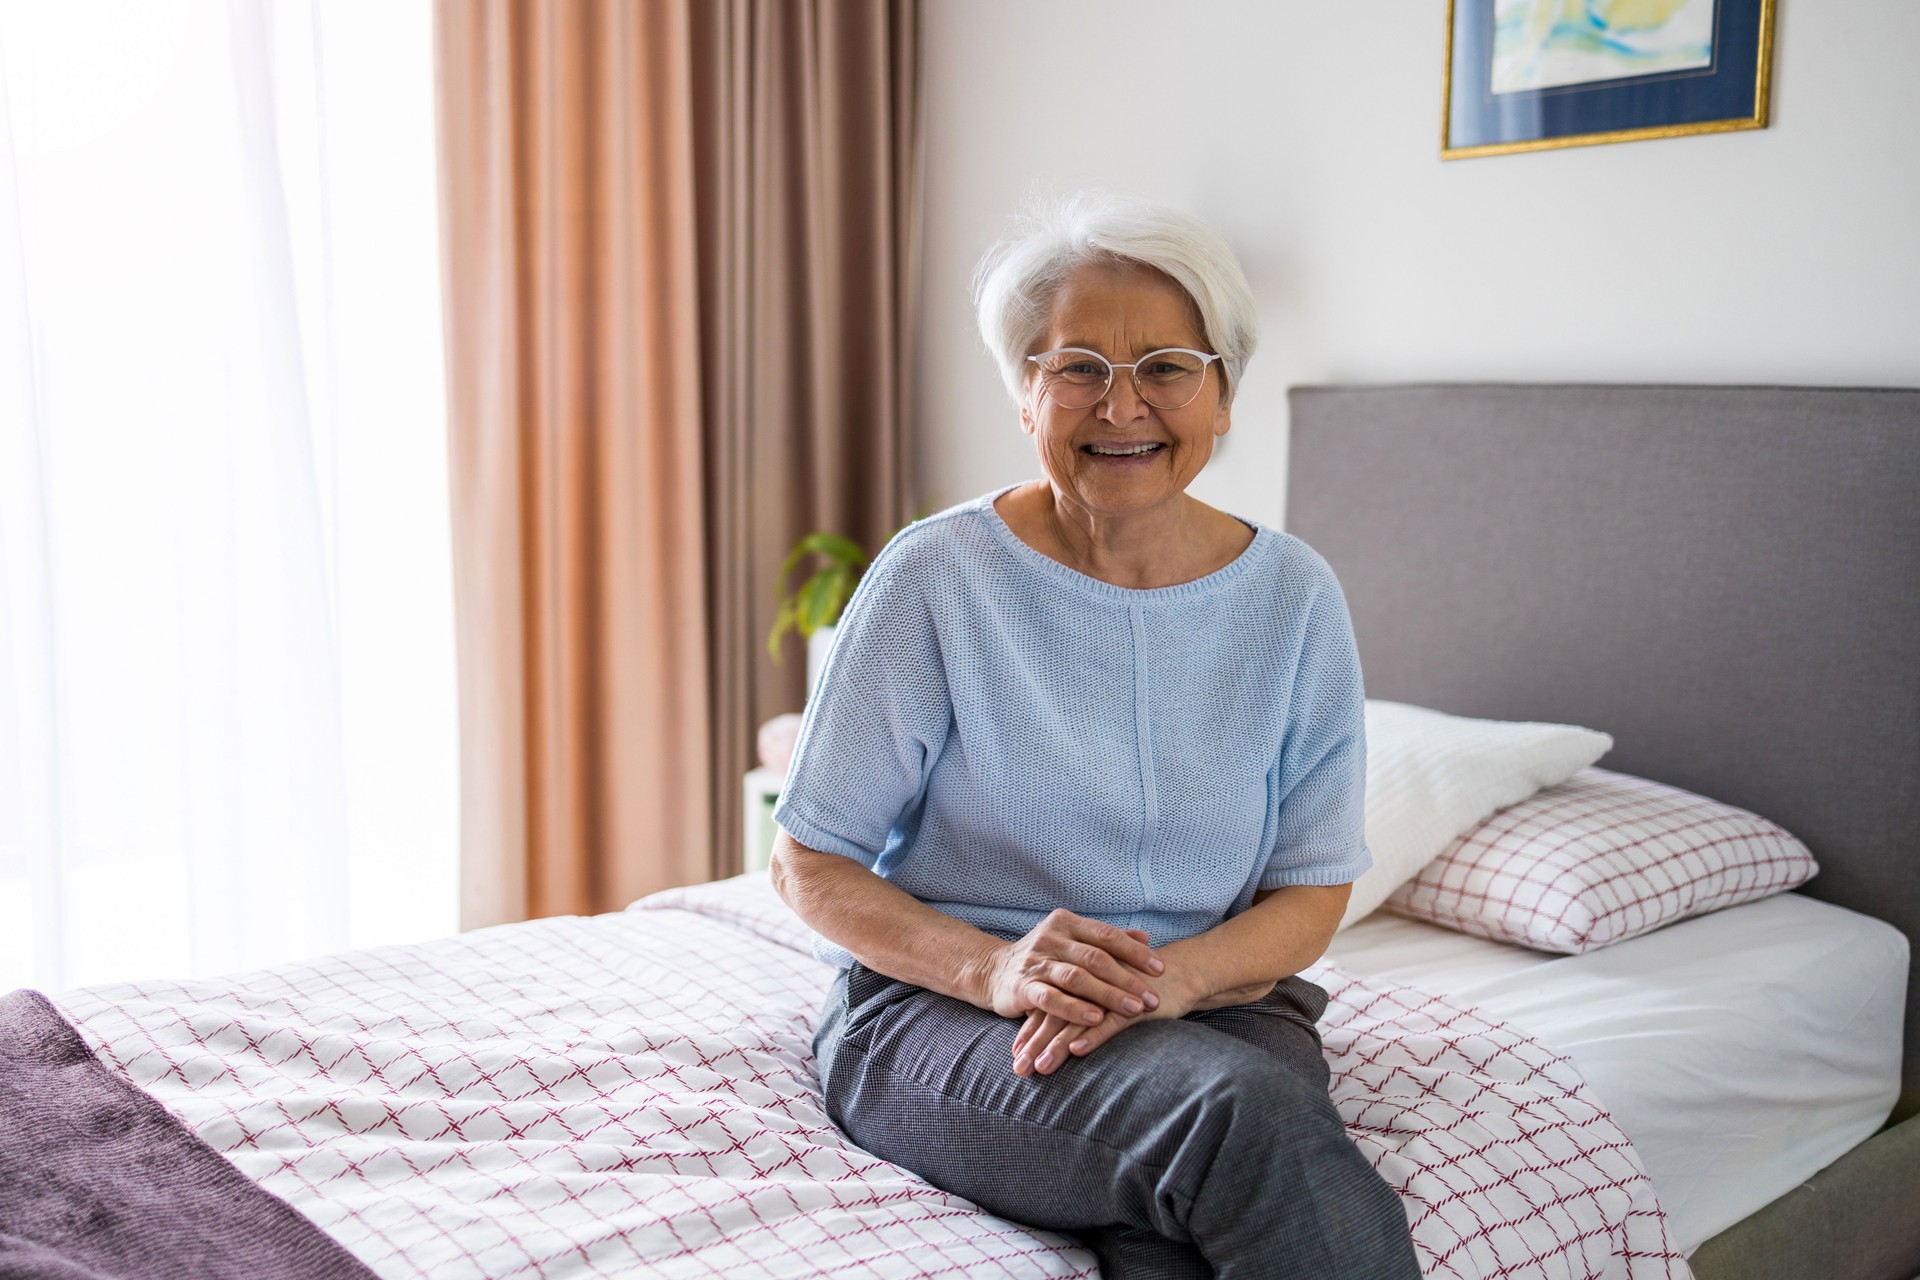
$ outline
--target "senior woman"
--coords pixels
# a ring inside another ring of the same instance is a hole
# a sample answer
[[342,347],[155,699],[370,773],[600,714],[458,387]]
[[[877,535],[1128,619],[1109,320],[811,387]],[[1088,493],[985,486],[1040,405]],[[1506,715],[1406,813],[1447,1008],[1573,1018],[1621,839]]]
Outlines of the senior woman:
[[862,1147],[1011,1220],[1084,1235],[1111,1276],[1418,1277],[1402,1203],[1351,1143],[1328,1096],[1328,1070],[1315,1026],[1327,996],[1297,973],[1322,955],[1369,855],[1363,836],[1364,751],[1360,673],[1343,597],[1326,563],[1297,539],[1214,509],[1185,493],[1230,425],[1232,398],[1255,340],[1251,291],[1224,240],[1186,215],[1137,202],[1089,194],[1051,208],[989,254],[976,278],[980,324],[1038,454],[1042,477],[910,525],[877,556],[848,607],[810,707],[777,812],[774,883],[840,967],[814,1044],[830,1116]]

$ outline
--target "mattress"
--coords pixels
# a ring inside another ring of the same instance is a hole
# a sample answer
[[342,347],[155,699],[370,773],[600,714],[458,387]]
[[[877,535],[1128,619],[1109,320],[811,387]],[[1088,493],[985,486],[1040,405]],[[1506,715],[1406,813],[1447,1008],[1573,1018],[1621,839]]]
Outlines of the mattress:
[[1581,956],[1554,956],[1376,912],[1337,935],[1327,958],[1355,974],[1414,984],[1471,1005],[1567,1055],[1634,1145],[1646,1168],[1680,1249],[1686,1252],[1788,1191],[1881,1128],[1898,1096],[1909,943],[1897,929],[1878,919],[1792,893],[1717,912]]

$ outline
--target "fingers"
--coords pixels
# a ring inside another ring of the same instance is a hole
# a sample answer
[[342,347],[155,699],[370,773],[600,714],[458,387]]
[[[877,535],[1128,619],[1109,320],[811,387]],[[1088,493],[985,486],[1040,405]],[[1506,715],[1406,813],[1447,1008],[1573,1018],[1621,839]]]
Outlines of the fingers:
[[1059,923],[1070,936],[1091,945],[1143,975],[1156,976],[1164,972],[1164,966],[1148,944],[1148,935],[1142,930],[1124,930],[1100,920],[1080,916],[1058,909],[1049,919],[1064,917]]
[[1152,980],[1166,973],[1165,963],[1153,953],[1147,931],[1121,928],[1061,909],[1053,912],[1023,940],[1028,948],[1021,989],[1025,1016],[1012,1044],[1013,1068],[1018,1076],[1049,1075],[1074,1056],[1087,1056],[1134,1022],[1159,1016],[1178,1016],[1182,1008],[1162,1008],[1163,1001]]
[[1070,994],[1055,983],[1040,979],[1031,979],[1022,986],[1021,991],[1026,1007],[1077,1025],[1089,1026],[1096,1025],[1109,1014],[1100,1004]]
[[1035,1009],[1083,1026],[1098,1025],[1107,1014],[1130,1016],[1158,1009],[1162,998],[1154,979],[1165,972],[1165,964],[1152,951],[1146,931],[1124,929],[1061,909],[1051,913],[1007,951],[993,984],[991,1007],[1006,1016],[1018,1016]]
[[1042,1035],[1035,1037],[1034,1069],[1043,1074],[1050,1074],[1062,1066],[1070,1055],[1069,1044],[1082,1039],[1090,1032],[1086,1029],[1067,1025],[1056,1030],[1050,1038],[1043,1038],[1046,1028],[1042,1028]]
[[[1092,943],[1076,942],[1070,945],[1063,959],[1084,969],[1094,978],[1105,985],[1145,1000],[1145,1007],[1152,1008],[1157,1003],[1158,995],[1152,980],[1136,968],[1116,958],[1109,952]],[[1129,1007],[1119,1011],[1132,1013],[1139,1010]],[[1157,957],[1151,957],[1156,964],[1160,964]]]
[[1164,962],[1152,952],[1147,932],[1138,929],[1124,930],[1105,922],[1057,909],[1042,921],[1033,936],[1036,947],[1048,955],[1074,963],[1110,985],[1122,987],[1139,996],[1151,990],[1150,979],[1165,972]]
[[1074,1024],[1050,1015],[1031,1016],[1014,1043],[1013,1068],[1016,1075],[1027,1076],[1035,1073],[1050,1074],[1066,1059],[1066,1042],[1082,1033],[1083,1029]]
[[[1156,1007],[1160,998],[1149,981],[1122,966],[1109,955],[1087,944],[1073,943],[1064,948],[1065,954],[1035,961],[1028,970],[1032,978],[1097,1007],[1125,1014],[1134,1014]],[[1048,1010],[1070,1018],[1076,1016],[1071,1009],[1043,1005]]]
[[1050,1075],[1064,1064],[1070,1056],[1085,1057],[1137,1019],[1131,1018],[1109,1018],[1097,1027],[1083,1027],[1055,1017],[1036,1013],[1029,1015],[1015,1039],[1013,1047],[1013,1070],[1018,1076]]
[[1072,1035],[1063,1038],[1065,1052],[1077,1057],[1085,1057],[1113,1038],[1120,1031],[1137,1019],[1112,1019],[1109,1024],[1086,1028],[1075,1028]]
[[1047,1021],[1049,1016],[1036,1010],[1027,1014],[1020,1029],[1016,1034],[1012,1047],[1012,1056],[1018,1059],[1023,1048]]

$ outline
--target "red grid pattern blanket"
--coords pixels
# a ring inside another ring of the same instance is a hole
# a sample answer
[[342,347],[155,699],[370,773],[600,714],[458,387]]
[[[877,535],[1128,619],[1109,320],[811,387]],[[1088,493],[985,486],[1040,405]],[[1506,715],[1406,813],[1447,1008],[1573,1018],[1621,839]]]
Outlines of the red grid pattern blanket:
[[[214,980],[93,987],[66,993],[56,1003],[106,1064],[152,1095],[261,1186],[282,1197],[385,1277],[1095,1276],[1093,1256],[1065,1238],[995,1218],[850,1145],[826,1118],[816,1090],[809,1047],[815,1013],[832,975],[808,951],[808,934],[759,876],[650,897],[625,913],[508,925],[418,946],[370,950]],[[1427,1276],[1687,1278],[1638,1157],[1565,1059],[1515,1031],[1437,997],[1322,966],[1311,973],[1333,996],[1323,1023],[1337,1104],[1361,1147],[1405,1198]]]

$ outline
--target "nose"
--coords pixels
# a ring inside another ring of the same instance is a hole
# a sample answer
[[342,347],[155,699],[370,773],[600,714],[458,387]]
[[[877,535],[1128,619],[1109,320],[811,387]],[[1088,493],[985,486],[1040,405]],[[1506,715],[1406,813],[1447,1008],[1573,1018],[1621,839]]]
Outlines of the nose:
[[1110,422],[1120,424],[1136,421],[1148,413],[1149,407],[1139,393],[1132,368],[1118,367],[1113,370],[1112,380],[1106,394],[1097,406],[1097,415]]

